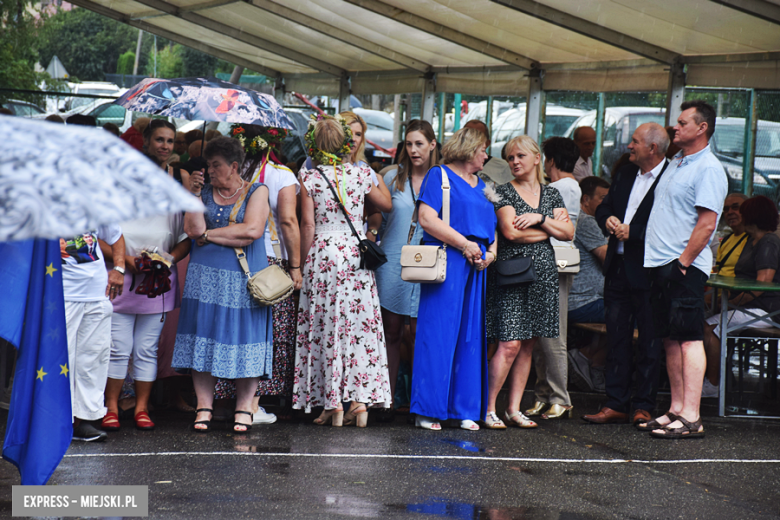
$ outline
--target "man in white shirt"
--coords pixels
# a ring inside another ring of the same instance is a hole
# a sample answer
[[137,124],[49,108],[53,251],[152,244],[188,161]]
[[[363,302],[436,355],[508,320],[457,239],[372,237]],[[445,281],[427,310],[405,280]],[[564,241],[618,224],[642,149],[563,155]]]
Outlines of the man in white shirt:
[[[607,196],[596,210],[596,219],[603,232],[610,237],[604,263],[605,273],[604,300],[608,350],[605,374],[605,389],[608,399],[598,413],[583,416],[583,420],[598,424],[629,422],[629,413],[632,409],[631,423],[649,422],[656,404],[661,350],[661,342],[654,337],[648,270],[644,268],[644,246],[647,222],[653,205],[655,188],[668,163],[664,155],[670,141],[663,127],[655,123],[647,123],[637,128],[628,147],[630,151],[630,162],[619,169]],[[635,324],[639,331],[635,357],[632,341]],[[636,388],[632,396],[632,383],[635,379]]]
[[[73,440],[84,441],[104,441],[107,436],[105,432],[94,427],[91,422],[104,418],[107,410],[104,404],[104,395],[108,374],[111,340],[111,319],[113,312],[112,300],[122,292],[124,280],[125,245],[120,226],[113,225],[60,240],[68,351],[68,376],[70,380],[73,421]],[[102,239],[111,246],[114,269],[108,274],[98,239]]]
[[575,129],[572,138],[579,148],[580,156],[576,163],[573,171],[574,177],[579,183],[583,178],[593,175],[593,170],[591,158],[594,152],[596,143],[596,133],[594,129],[588,126],[583,126]]

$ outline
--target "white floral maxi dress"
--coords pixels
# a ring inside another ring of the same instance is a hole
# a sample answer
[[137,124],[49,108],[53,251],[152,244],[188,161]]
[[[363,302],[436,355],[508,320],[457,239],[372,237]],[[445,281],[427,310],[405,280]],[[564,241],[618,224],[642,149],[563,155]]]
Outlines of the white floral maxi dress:
[[355,228],[361,234],[364,199],[373,186],[368,168],[347,165],[339,168],[337,185],[333,166],[321,166],[321,170],[302,170],[300,180],[314,201],[315,232],[311,248],[303,266],[303,281],[297,319],[297,343],[294,373],[293,408],[309,411],[313,407],[337,408],[343,400],[390,407],[391,398],[385,341],[374,272],[360,268],[358,241],[352,233],[344,215],[322,175],[327,175],[334,188],[341,196]]

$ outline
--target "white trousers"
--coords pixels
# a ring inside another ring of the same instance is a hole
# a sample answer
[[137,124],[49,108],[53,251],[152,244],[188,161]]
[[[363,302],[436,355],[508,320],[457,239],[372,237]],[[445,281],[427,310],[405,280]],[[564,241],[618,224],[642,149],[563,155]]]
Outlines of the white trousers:
[[112,304],[107,300],[96,302],[65,302],[68,351],[69,373],[73,417],[84,420],[91,421],[104,418],[107,410],[104,405],[104,393],[106,384],[110,352]]
[[[755,314],[756,316],[752,316],[744,312],[737,310],[732,310],[728,311],[727,324],[728,328],[745,324],[745,323],[760,317],[762,318],[768,314],[766,311],[757,308],[749,309],[751,313]],[[770,318],[766,318],[744,326],[743,329],[752,329],[761,328],[780,327],[780,326]],[[721,314],[719,313],[707,319],[706,322],[711,325],[717,325],[713,332],[719,339],[721,336],[720,322]]]
[[132,354],[132,376],[134,381],[151,382],[156,381],[157,371],[157,355],[159,339],[164,324],[159,313],[151,314],[131,314],[113,313],[111,329],[112,343],[108,377],[114,379],[125,379],[128,371],[129,360]]

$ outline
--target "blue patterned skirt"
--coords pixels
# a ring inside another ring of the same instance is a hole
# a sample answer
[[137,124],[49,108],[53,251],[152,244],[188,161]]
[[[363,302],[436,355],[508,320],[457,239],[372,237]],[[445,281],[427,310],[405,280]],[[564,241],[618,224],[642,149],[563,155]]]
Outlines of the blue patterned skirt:
[[[210,244],[199,246],[193,244],[185,285],[172,363],[173,368],[207,372],[217,377],[234,379],[259,377],[265,380],[271,376],[273,352],[272,343],[273,331],[272,326],[271,307],[261,307],[254,302],[246,287],[247,278],[241,269],[233,248]],[[268,266],[262,237],[245,249],[251,273],[254,274]]]

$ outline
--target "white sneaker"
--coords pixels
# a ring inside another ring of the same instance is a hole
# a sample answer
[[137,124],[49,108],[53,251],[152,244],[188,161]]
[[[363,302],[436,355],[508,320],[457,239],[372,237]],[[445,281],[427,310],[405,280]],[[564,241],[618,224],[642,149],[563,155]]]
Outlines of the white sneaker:
[[710,383],[709,379],[705,377],[703,384],[701,398],[715,398],[719,397],[719,386],[714,385]]
[[277,417],[275,414],[266,412],[263,407],[258,407],[258,411],[253,414],[253,419],[252,424],[271,424],[277,421]]

